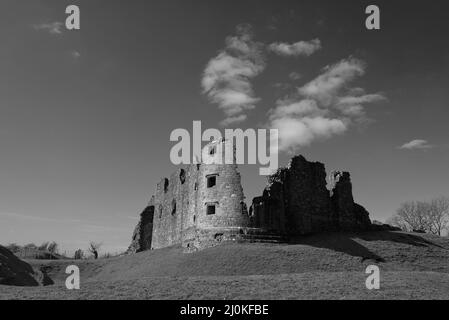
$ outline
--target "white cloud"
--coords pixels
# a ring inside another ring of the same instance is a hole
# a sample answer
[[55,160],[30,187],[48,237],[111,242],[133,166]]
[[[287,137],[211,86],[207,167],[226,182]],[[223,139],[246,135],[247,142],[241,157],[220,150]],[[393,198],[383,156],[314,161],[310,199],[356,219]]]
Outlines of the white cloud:
[[225,119],[220,122],[220,125],[224,127],[235,123],[239,123],[244,121],[247,119],[247,115],[245,114],[241,114],[237,116],[229,116]]
[[46,23],[35,25],[32,27],[36,30],[42,30],[54,35],[61,34],[62,34],[63,24],[62,22],[54,22],[52,23]]
[[[217,56],[211,59],[206,66],[202,76],[201,86],[204,94],[223,111],[226,117],[220,124],[225,126],[241,122],[246,120],[248,111],[254,109],[260,100],[254,92],[251,80],[263,72],[266,66],[265,61],[266,49],[284,56],[294,56],[303,55],[308,56],[321,48],[321,43],[319,39],[315,39],[310,41],[300,41],[292,44],[280,43],[274,43],[268,46],[253,40],[253,34],[250,25],[244,24],[237,26],[236,36],[228,36],[225,43],[225,48],[220,51]],[[288,76],[295,81],[301,77],[300,73],[293,72]],[[279,87],[284,87],[288,85],[279,84]]]
[[434,147],[430,144],[429,144],[427,140],[420,139],[416,139],[406,143],[399,147],[399,149],[413,150],[416,149],[424,150],[429,149]]
[[3,217],[16,219],[33,221],[52,222],[73,223],[81,222],[81,220],[75,219],[51,218],[53,217],[44,217],[29,215],[17,213],[7,212],[0,212],[0,216]]
[[269,50],[279,55],[284,56],[309,56],[321,48],[321,41],[318,39],[314,39],[310,41],[300,41],[292,44],[275,42],[268,46],[268,50]]
[[[386,99],[382,93],[366,94],[363,88],[349,86],[356,78],[364,75],[366,66],[363,61],[350,57],[329,66],[325,67],[317,77],[296,90],[289,98],[278,100],[275,107],[268,112],[267,127],[279,129],[279,150],[293,152],[302,147],[307,146],[317,140],[327,139],[345,132],[353,125],[369,122],[365,110],[365,104],[378,102]],[[302,41],[291,44],[277,42],[267,46],[254,41],[249,25],[245,25],[237,27],[237,36],[227,37],[225,48],[209,61],[204,71],[201,84],[204,94],[223,111],[226,117],[220,124],[226,126],[247,120],[247,111],[255,108],[260,99],[254,93],[251,80],[264,71],[265,67],[265,58],[263,48],[283,56],[309,56],[321,48],[321,40]],[[275,87],[285,90],[294,87],[290,84],[276,83]],[[294,81],[302,77],[298,72],[291,72],[288,77]]]
[[382,94],[378,93],[376,94],[368,94],[359,96],[355,96],[347,95],[349,96],[340,97],[338,100],[338,104],[341,105],[357,105],[366,103],[370,103],[380,101],[385,99],[385,98]]
[[363,75],[365,72],[365,64],[360,60],[352,58],[344,59],[337,63],[331,66],[328,66],[323,69],[323,73],[316,78],[299,89],[299,93],[304,96],[318,100],[321,103],[325,105],[329,105],[333,103],[338,92],[346,85],[357,77]]
[[301,74],[300,74],[297,72],[292,72],[289,74],[289,78],[292,80],[298,80],[302,77]]
[[319,108],[315,100],[305,100],[289,102],[290,101],[278,101],[278,106],[274,110],[270,110],[269,115],[269,119],[272,120],[282,118],[286,118],[294,116],[308,116],[306,115],[319,116],[327,114],[327,110]]
[[297,101],[281,100],[277,102],[277,107],[269,111],[269,127],[279,129],[279,150],[284,151],[293,152],[298,149],[310,145],[314,140],[325,139],[334,135],[343,133],[347,128],[347,124],[344,119],[332,118],[328,116],[330,110],[320,108],[315,100],[307,99]]
[[81,56],[80,52],[76,51],[72,51],[71,54],[71,56],[75,59],[77,59],[81,57]]
[[387,99],[382,93],[377,93],[375,94],[366,94],[359,96],[353,96],[349,95],[342,97],[338,97],[336,102],[336,106],[344,115],[354,117],[365,118],[365,111],[364,104],[373,103],[383,101]]
[[212,102],[218,104],[219,108],[223,110],[227,118],[222,121],[223,126],[243,121],[246,119],[245,111],[254,109],[256,104],[259,100],[254,93],[250,80],[260,74],[265,69],[265,63],[261,51],[261,45],[253,41],[251,29],[249,25],[241,25],[237,27],[237,36],[226,38],[226,47],[214,58],[209,61],[203,73],[202,82],[203,93],[207,95]]
[[360,60],[349,58],[324,68],[322,73],[313,80],[297,90],[296,95],[292,98],[278,101],[276,107],[268,112],[269,120],[268,127],[279,129],[279,150],[293,152],[303,147],[310,145],[313,141],[325,139],[341,134],[348,130],[351,125],[363,123],[368,121],[365,110],[365,104],[381,101],[386,99],[381,93],[371,94],[365,94],[365,90],[361,88],[348,88],[348,84],[357,77],[363,75],[365,71],[365,64]]
[[279,150],[293,152],[302,147],[310,145],[315,139],[326,139],[336,134],[340,134],[347,130],[347,126],[341,119],[332,119],[319,116],[315,117],[308,117],[296,118],[284,117],[271,120],[271,127],[279,129]]

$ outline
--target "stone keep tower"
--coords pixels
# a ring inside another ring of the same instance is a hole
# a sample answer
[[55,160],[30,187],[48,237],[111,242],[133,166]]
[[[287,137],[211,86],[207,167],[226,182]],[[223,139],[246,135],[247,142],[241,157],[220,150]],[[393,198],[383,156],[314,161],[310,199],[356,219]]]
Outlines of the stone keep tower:
[[228,141],[220,141],[209,144],[203,151],[203,160],[207,157],[212,157],[216,161],[222,158],[222,162],[227,155],[231,155],[233,164],[225,164],[223,161],[222,164],[201,164],[198,185],[200,203],[204,208],[199,210],[198,222],[197,227],[206,229],[211,228],[235,228],[248,226],[248,218],[243,191],[241,183],[241,177],[235,162],[235,151],[232,144]]
[[193,219],[194,223],[194,229],[187,228],[185,236],[183,240],[185,246],[193,246],[197,247],[204,243],[230,238],[239,233],[244,228],[249,226],[249,220],[243,189],[241,183],[241,177],[235,162],[235,150],[233,145],[230,141],[222,140],[209,143],[203,150],[202,157],[203,163],[196,168],[198,171],[195,176],[196,184],[193,189],[193,195],[195,206],[193,209],[195,215]]

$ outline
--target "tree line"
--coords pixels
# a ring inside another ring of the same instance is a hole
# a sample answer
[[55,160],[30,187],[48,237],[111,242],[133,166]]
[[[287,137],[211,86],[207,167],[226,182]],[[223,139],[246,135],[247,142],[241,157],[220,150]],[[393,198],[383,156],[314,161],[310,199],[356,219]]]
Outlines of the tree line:
[[[5,246],[9,250],[16,255],[22,258],[47,259],[69,259],[66,255],[59,252],[59,244],[54,241],[47,241],[39,245],[31,243],[24,245],[19,245],[15,243],[11,243]],[[85,253],[87,252],[90,253],[91,257],[95,259],[99,259],[99,254],[102,243],[90,242],[88,247],[86,251],[84,251],[81,249],[76,250],[74,254],[73,259],[83,259],[87,258]],[[113,255],[105,253],[102,258],[107,258]]]
[[398,210],[396,212],[387,222],[387,223],[401,228],[402,230],[410,232],[414,231],[417,232],[423,232],[442,236],[445,231],[449,231],[449,197],[441,196],[428,201],[410,201],[402,203]]

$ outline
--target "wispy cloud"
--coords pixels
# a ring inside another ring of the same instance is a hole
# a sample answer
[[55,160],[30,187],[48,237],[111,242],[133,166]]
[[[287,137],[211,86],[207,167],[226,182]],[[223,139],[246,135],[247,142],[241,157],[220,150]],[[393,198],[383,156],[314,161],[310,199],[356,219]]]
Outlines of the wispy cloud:
[[75,219],[70,219],[46,217],[37,216],[18,213],[8,212],[0,212],[0,216],[17,219],[33,221],[52,222],[74,223],[78,223],[83,221]]
[[261,51],[262,45],[254,41],[252,31],[250,25],[239,25],[237,28],[237,36],[227,37],[225,48],[214,58],[209,61],[203,73],[202,82],[203,93],[207,95],[212,102],[217,104],[222,109],[226,116],[221,125],[227,125],[244,121],[247,118],[245,112],[254,108],[259,99],[255,95],[250,80],[260,74],[265,69],[265,62]]
[[318,39],[314,39],[310,41],[300,41],[292,44],[277,42],[270,44],[268,47],[269,50],[279,55],[284,56],[309,56],[318,50],[322,48],[321,45],[321,41]]
[[317,101],[310,99],[305,99],[297,101],[277,101],[277,107],[269,111],[269,127],[279,129],[279,151],[295,152],[298,148],[310,145],[314,141],[318,139],[325,139],[337,134],[340,134],[347,130],[347,121],[343,119],[333,118],[329,117],[329,110],[319,107]]
[[433,145],[429,144],[427,140],[420,139],[416,139],[401,145],[403,146],[398,147],[399,149],[414,150],[425,150],[430,149],[434,147]]
[[[102,230],[109,229],[114,230],[123,229],[109,226],[101,222],[97,221],[96,222],[85,219],[59,218],[30,215],[18,213],[6,212],[0,212],[0,217],[9,218],[19,220],[23,220],[28,222],[32,221],[36,222],[40,222],[48,224],[68,224],[73,227],[75,226],[83,228],[87,230],[101,229]],[[126,218],[121,216],[117,216],[116,218]],[[127,216],[126,215],[127,220],[133,217]]]
[[75,50],[71,52],[70,55],[71,55],[74,60],[75,58],[75,60],[80,58],[81,57],[81,53],[78,51]]
[[301,74],[300,74],[297,72],[292,72],[289,74],[289,78],[292,80],[298,80],[302,78]]
[[365,65],[363,61],[352,58],[344,59],[335,64],[324,68],[322,74],[299,89],[299,93],[304,96],[315,99],[321,103],[327,106],[334,102],[338,92],[346,85],[357,77],[362,76],[365,72]]
[[356,118],[360,122],[367,120],[365,109],[365,104],[373,103],[383,101],[387,98],[381,93],[370,94],[366,94],[362,93],[361,95],[349,95],[342,97],[338,97],[337,101],[335,106],[340,110],[343,115]]
[[381,93],[371,94],[365,94],[365,90],[361,88],[347,89],[349,84],[358,77],[364,75],[366,66],[364,62],[350,57],[330,66],[325,67],[320,75],[300,88],[287,99],[278,100],[275,107],[269,111],[269,120],[268,127],[279,129],[279,151],[295,152],[302,147],[310,145],[313,141],[327,138],[344,133],[354,123],[359,123],[367,120],[365,112],[365,105],[387,99]]
[[[293,152],[302,147],[310,145],[314,140],[325,139],[346,132],[351,125],[369,122],[364,106],[371,103],[379,102],[386,99],[382,93],[374,93],[366,94],[363,88],[350,88],[351,82],[365,74],[366,64],[361,60],[350,57],[322,69],[321,74],[293,92],[285,98],[277,101],[275,106],[268,113],[267,127],[279,129],[279,150]],[[240,25],[237,29],[237,36],[227,37],[225,48],[219,52],[217,56],[210,60],[203,73],[202,82],[203,92],[224,111],[226,118],[220,123],[225,126],[241,122],[247,119],[247,111],[255,108],[260,99],[254,93],[251,81],[265,70],[267,58],[266,53],[273,52],[283,57],[298,56],[308,57],[322,48],[321,40],[317,39],[292,43],[275,42],[267,45],[253,40],[253,34],[249,25]],[[294,89],[292,84],[276,83],[275,87],[284,90]],[[289,78],[294,81],[301,78],[301,74],[295,71],[289,74]]]
[[[315,39],[310,41],[301,41],[291,44],[277,42],[267,46],[260,42],[256,42],[253,38],[252,27],[247,24],[237,25],[237,31],[235,36],[229,36],[226,40],[225,48],[220,51],[217,56],[211,59],[204,70],[201,83],[204,94],[224,112],[226,117],[220,124],[224,126],[246,121],[248,111],[255,108],[260,99],[254,92],[251,80],[263,72],[266,66],[266,51],[272,51],[283,56],[297,56],[301,55],[308,56],[321,48],[321,43],[319,39]],[[289,77],[296,80],[300,78],[300,74],[292,72]]]
[[33,28],[38,31],[45,31],[53,35],[63,34],[62,33],[63,27],[63,23],[61,22],[53,22],[51,23],[45,23],[41,24],[33,25]]

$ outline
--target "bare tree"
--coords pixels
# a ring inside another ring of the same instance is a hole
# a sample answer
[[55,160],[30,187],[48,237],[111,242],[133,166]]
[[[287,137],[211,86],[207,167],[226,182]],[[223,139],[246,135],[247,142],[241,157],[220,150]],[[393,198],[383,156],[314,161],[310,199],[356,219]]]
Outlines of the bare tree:
[[424,203],[424,202],[411,201],[402,203],[400,207],[390,221],[392,224],[396,225],[402,229],[408,231],[418,230],[429,231],[429,225],[427,216],[428,214],[427,204]]
[[443,230],[449,226],[449,197],[439,197],[429,202],[417,201],[412,201],[403,203],[392,218],[388,220],[390,224],[395,225],[406,231],[421,231],[438,235],[441,235]]
[[44,242],[37,248],[42,251],[46,251],[49,245],[49,244],[48,240],[47,242]]
[[98,259],[99,254],[99,250],[102,245],[102,243],[100,243],[90,242],[88,250],[90,252],[93,254],[95,259]]
[[405,231],[412,231],[412,230],[408,224],[400,217],[397,215],[393,215],[393,216],[387,219],[386,222],[387,224],[398,227],[402,230]]
[[49,252],[53,254],[56,254],[58,250],[58,244],[54,241],[50,243],[47,246],[48,253]]
[[448,227],[449,223],[449,197],[444,197],[443,196],[433,199],[430,203],[430,213],[429,211],[431,227],[431,232],[437,235],[441,236],[443,231]]

